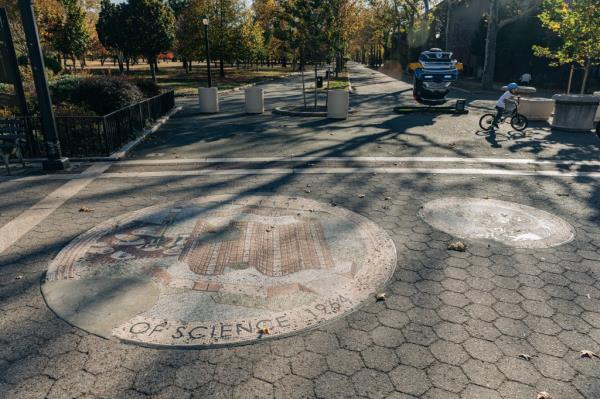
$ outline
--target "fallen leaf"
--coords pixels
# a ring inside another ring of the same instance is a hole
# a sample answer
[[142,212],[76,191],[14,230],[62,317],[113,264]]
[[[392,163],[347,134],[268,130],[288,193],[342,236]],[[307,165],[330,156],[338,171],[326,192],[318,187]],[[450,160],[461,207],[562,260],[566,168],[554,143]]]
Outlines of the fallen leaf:
[[459,241],[453,241],[455,242],[450,242],[447,247],[448,250],[451,250],[461,252],[465,252],[466,250],[466,246],[463,242]]
[[86,207],[81,207],[79,210],[79,212],[83,212],[87,213],[95,211],[94,210],[90,208]]
[[600,356],[597,354],[591,351],[587,350],[581,350],[580,353],[580,357],[583,358],[585,357],[590,358],[599,358],[600,360]]
[[262,327],[264,328],[260,328],[258,331],[260,335],[270,335],[270,331],[268,327]]
[[553,399],[551,395],[547,392],[545,391],[543,391],[538,393],[536,399]]
[[379,301],[385,301],[386,299],[386,293],[384,292],[382,293],[380,293],[376,294],[376,300]]
[[521,354],[519,354],[518,357],[528,361],[531,359],[531,356],[527,354],[523,353]]

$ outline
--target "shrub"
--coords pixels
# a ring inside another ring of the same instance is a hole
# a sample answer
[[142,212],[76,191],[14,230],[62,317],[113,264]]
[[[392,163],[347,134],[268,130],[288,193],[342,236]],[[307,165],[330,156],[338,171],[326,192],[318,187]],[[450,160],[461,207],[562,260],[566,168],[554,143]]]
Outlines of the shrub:
[[72,93],[71,98],[71,102],[84,106],[100,115],[105,115],[143,99],[143,95],[140,89],[126,79],[110,77],[89,77],[82,80]]
[[140,89],[144,96],[144,97],[148,98],[156,96],[160,94],[161,90],[157,83],[150,79],[136,78],[135,79],[131,79],[132,83],[133,83]]
[[[58,74],[62,69],[61,64],[57,58],[44,56],[44,62],[46,69],[52,71],[52,74]],[[17,56],[17,61],[18,65],[23,66],[29,66],[29,59],[27,55],[22,54],[22,55]]]
[[56,116],[95,116],[96,114],[94,111],[84,106],[67,102],[65,102],[54,106],[54,111]]
[[58,74],[62,69],[61,63],[55,58],[53,57],[44,57],[44,63],[46,68],[50,70],[55,74]]
[[67,101],[72,101],[72,95],[77,88],[80,84],[83,79],[81,76],[65,74],[67,75],[61,75],[54,79],[49,82],[49,87],[51,91],[52,99],[53,103],[58,104]]

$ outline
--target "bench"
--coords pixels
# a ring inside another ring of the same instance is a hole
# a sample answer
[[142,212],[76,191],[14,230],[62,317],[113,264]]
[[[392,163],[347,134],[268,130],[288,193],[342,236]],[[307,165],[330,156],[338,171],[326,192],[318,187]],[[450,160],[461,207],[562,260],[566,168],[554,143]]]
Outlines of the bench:
[[0,154],[2,155],[6,169],[8,174],[10,174],[9,159],[14,154],[24,167],[25,164],[22,153],[22,145],[26,142],[25,125],[23,120],[15,119],[0,119]]

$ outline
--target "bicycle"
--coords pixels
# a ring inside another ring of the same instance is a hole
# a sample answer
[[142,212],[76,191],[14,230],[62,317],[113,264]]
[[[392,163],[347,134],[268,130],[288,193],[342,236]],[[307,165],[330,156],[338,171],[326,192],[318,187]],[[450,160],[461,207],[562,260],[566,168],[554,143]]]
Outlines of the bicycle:
[[[514,109],[509,112],[504,112],[500,120],[500,123],[506,122],[506,120],[510,118],[510,123],[513,128],[517,131],[521,131],[525,130],[528,126],[529,120],[523,115],[518,113],[519,98],[517,98]],[[479,126],[484,130],[489,130],[491,129],[496,115],[492,113],[487,113],[482,116],[479,121]]]

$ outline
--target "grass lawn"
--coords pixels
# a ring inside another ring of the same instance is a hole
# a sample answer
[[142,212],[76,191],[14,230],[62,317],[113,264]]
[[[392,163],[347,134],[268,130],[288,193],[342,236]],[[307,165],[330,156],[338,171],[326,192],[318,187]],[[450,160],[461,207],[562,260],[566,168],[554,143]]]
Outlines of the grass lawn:
[[[205,87],[207,83],[206,64],[194,64],[192,72],[186,73],[183,69],[181,63],[161,62],[157,74],[157,82],[162,88],[175,90],[176,96],[191,95],[196,95],[198,87]],[[264,80],[277,78],[283,76],[292,72],[291,68],[283,68],[280,66],[269,67],[265,66],[255,67],[248,69],[225,66],[225,78],[220,77],[218,68],[211,68],[213,84],[221,90],[226,90],[249,84]],[[130,67],[129,75],[132,76],[150,78],[150,72],[147,64],[141,64]],[[113,66],[112,62],[108,62],[102,67],[99,62],[88,62],[88,67],[93,74],[96,71],[110,69],[110,73],[118,73],[118,68]]]
[[[322,93],[326,92],[328,90],[349,90],[350,86],[348,71],[343,71],[339,73],[337,78],[332,75],[328,83],[327,79],[323,78],[323,88],[319,88],[318,91]],[[314,90],[314,75],[311,73],[305,73],[305,86],[306,90]],[[323,76],[323,74],[320,70],[319,76]]]

